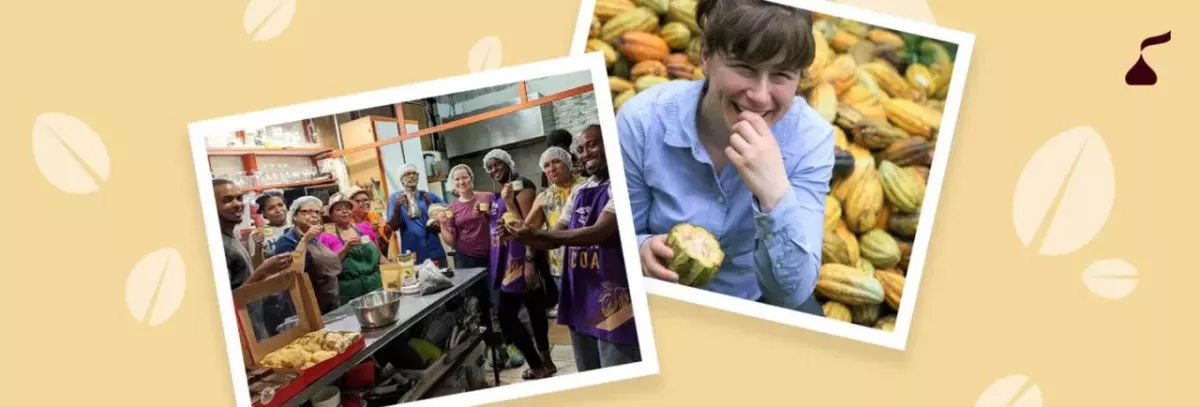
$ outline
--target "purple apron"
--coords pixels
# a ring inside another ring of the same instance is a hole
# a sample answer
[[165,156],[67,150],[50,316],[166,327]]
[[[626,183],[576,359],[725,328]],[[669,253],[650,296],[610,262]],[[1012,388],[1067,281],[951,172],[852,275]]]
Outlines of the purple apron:
[[526,287],[524,275],[524,270],[526,262],[526,246],[519,242],[510,240],[506,242],[500,241],[500,219],[507,209],[505,201],[499,197],[499,194],[494,194],[490,208],[490,234],[491,238],[490,273],[493,283],[493,287],[498,287],[503,292],[521,294],[526,293]]
[[[638,345],[637,335],[628,283],[619,234],[615,233],[600,245],[581,247],[567,247],[564,260],[559,312],[557,322],[570,327],[576,331],[590,335],[607,342],[628,345]],[[599,185],[578,190],[574,203],[575,210],[570,216],[569,228],[574,229],[591,226],[596,222],[610,198],[608,181]]]

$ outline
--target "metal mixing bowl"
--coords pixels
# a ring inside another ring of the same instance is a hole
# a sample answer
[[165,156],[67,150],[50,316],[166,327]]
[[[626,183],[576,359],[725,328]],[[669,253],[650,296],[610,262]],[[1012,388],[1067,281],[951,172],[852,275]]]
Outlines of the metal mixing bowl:
[[398,312],[402,295],[399,291],[391,290],[373,292],[350,301],[350,306],[360,325],[365,328],[376,328],[385,326],[398,322]]

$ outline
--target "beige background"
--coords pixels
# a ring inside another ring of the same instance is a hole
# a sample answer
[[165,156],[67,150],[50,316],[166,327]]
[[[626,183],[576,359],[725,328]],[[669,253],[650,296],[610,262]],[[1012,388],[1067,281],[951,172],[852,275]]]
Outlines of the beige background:
[[[1146,0],[1126,4],[1085,1],[930,1],[939,24],[977,34],[976,46],[907,352],[900,352],[652,296],[651,304],[662,375],[512,402],[516,405],[660,405],[664,403],[798,405],[971,405],[993,381],[1011,374],[1028,375],[1041,389],[1047,405],[1190,405],[1197,354],[1191,303],[1200,279],[1194,269],[1194,182],[1196,59],[1186,52],[1198,48],[1187,30],[1197,10],[1189,2]],[[204,1],[25,1],[0,5],[0,48],[5,54],[0,84],[2,105],[0,165],[9,183],[3,211],[8,217],[0,302],[8,317],[0,358],[4,360],[3,397],[6,404],[234,405],[186,132],[188,122],[467,73],[467,52],[478,39],[493,34],[503,41],[503,66],[567,55],[579,5],[570,1],[299,1],[294,21],[280,37],[256,43],[241,28],[247,1]],[[1111,218],[1093,242],[1071,255],[1047,258],[1021,246],[1012,223],[1013,189],[1024,164],[1044,140],[1080,123],[1094,126],[1105,139],[1116,167],[1117,196]],[[83,120],[102,137],[113,164],[108,180],[90,196],[65,194],[44,179],[32,157],[32,120],[43,112],[62,112]],[[156,327],[139,325],[125,308],[126,276],[143,256],[163,247],[177,247],[187,268],[185,299],[172,319]],[[1106,301],[1088,291],[1079,277],[1088,263],[1105,258],[1124,258],[1141,271],[1137,290],[1124,300]],[[1129,88],[1122,82],[1143,38],[1173,29],[1174,41],[1146,52],[1161,77],[1156,88]]]

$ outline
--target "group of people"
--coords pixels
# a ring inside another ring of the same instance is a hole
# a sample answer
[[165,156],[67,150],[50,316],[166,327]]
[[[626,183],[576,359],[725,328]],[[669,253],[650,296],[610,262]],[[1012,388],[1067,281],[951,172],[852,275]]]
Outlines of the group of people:
[[[640,361],[640,352],[609,184],[609,174],[600,125],[589,125],[576,137],[562,129],[551,133],[539,163],[543,173],[541,193],[533,181],[518,174],[510,153],[498,148],[488,152],[482,161],[494,191],[476,191],[472,168],[461,164],[449,170],[455,196],[448,205],[442,197],[417,188],[419,173],[410,163],[401,168],[400,178],[403,189],[388,196],[384,220],[371,211],[372,193],[359,189],[333,195],[327,203],[310,196],[300,197],[287,206],[278,190],[265,193],[255,202],[266,223],[243,242],[233,231],[243,220],[243,193],[232,181],[214,180],[213,185],[232,288],[255,283],[289,270],[293,252],[305,242],[304,272],[310,277],[321,312],[327,313],[357,297],[382,288],[380,265],[389,261],[384,251],[394,231],[400,238],[399,246],[413,254],[418,265],[428,259],[444,266],[447,256],[444,246],[453,248],[455,268],[487,267],[490,276],[471,289],[483,307],[494,310],[507,352],[501,353],[505,366],[529,365],[522,377],[529,381],[554,375],[558,371],[550,356],[549,318],[570,329],[577,370],[583,371]],[[267,297],[255,312],[265,317],[253,325],[262,338],[275,334],[282,316],[295,315],[285,295]],[[529,315],[529,330],[519,317],[522,308]],[[252,260],[253,249],[262,250],[261,261]],[[325,221],[336,226],[332,234],[324,230]],[[442,212],[429,212],[435,204],[447,208]],[[491,313],[485,311],[483,324],[491,324]]]

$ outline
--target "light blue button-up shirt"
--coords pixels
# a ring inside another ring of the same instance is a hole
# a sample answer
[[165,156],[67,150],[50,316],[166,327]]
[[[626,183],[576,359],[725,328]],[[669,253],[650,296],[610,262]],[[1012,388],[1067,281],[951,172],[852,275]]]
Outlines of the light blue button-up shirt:
[[791,187],[770,213],[762,213],[755,198],[731,164],[717,177],[707,151],[699,140],[696,114],[705,82],[677,80],[648,89],[625,103],[617,116],[618,135],[626,174],[633,219],[640,247],[652,235],[667,234],[674,225],[685,222],[704,227],[717,237],[726,256],[720,271],[705,289],[715,292],[797,310],[812,295],[821,261],[825,201],[834,163],[834,139],[832,126],[798,96],[787,114],[770,128],[780,148]]

